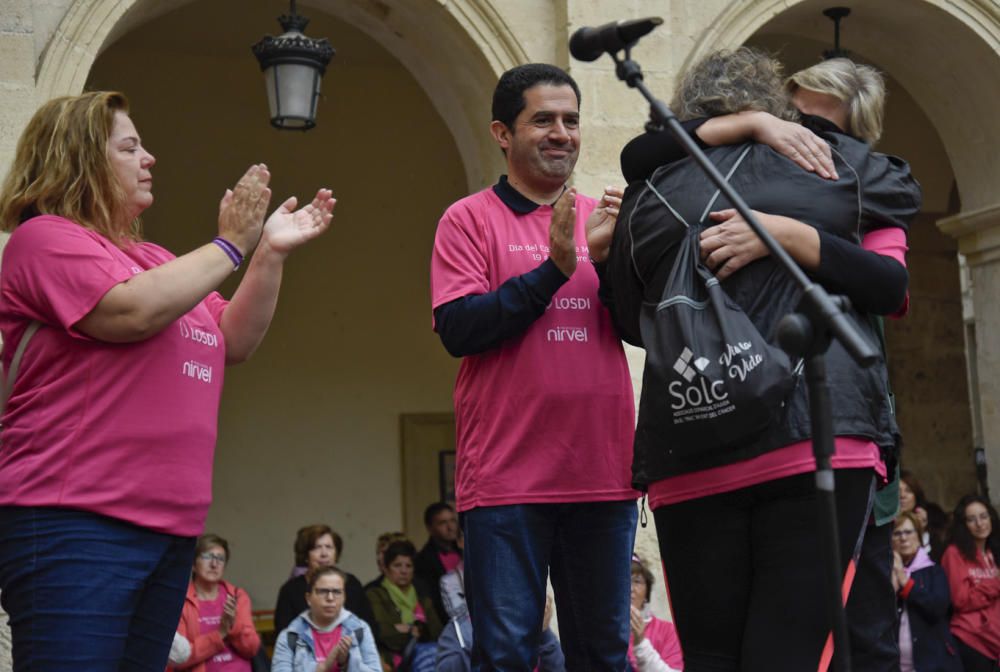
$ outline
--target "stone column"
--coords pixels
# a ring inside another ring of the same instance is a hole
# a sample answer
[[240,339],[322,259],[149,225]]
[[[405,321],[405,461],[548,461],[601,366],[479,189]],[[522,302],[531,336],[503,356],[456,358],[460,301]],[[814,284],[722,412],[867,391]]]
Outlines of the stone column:
[[959,254],[964,255],[968,271],[966,291],[967,355],[974,441],[977,447],[985,448],[988,470],[988,484],[994,500],[1000,493],[1000,302],[995,298],[1000,290],[1000,204],[969,212],[964,212],[939,221],[938,226],[941,231],[958,239]]

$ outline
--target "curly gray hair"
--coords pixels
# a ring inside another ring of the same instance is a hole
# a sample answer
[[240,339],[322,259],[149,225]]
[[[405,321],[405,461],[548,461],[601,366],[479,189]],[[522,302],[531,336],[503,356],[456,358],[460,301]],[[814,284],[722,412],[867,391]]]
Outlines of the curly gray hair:
[[781,63],[762,51],[749,47],[741,47],[735,50],[721,50],[710,54],[682,74],[670,106],[681,121],[701,117],[712,117],[750,110],[767,112],[777,117],[792,121],[798,120],[798,114],[789,101],[784,85]]

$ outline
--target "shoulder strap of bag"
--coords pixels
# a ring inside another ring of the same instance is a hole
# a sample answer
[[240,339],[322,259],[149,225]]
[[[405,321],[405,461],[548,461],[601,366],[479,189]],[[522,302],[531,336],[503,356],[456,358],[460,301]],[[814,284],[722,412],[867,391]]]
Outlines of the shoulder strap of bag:
[[4,412],[6,405],[16,379],[23,354],[29,342],[33,336],[43,324],[37,320],[33,320],[26,329],[13,355],[9,369],[6,374],[2,378],[2,388],[0,388],[0,416]]
[[[667,207],[670,211],[685,227],[691,229],[690,225],[673,207],[666,198],[656,188],[650,179],[656,175],[655,174],[645,180],[646,185],[663,205]],[[739,155],[733,165],[725,176],[724,180],[728,183],[731,178],[752,148],[753,144],[748,144]],[[718,189],[713,195],[707,203],[698,223],[703,223],[720,195],[722,189]]]
[[299,637],[297,633],[290,630],[286,634],[286,642],[290,650],[294,652],[298,642]]

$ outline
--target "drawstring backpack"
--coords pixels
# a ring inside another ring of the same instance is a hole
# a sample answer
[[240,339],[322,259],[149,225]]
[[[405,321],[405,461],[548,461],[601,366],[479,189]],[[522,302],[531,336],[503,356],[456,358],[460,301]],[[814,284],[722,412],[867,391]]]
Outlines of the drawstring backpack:
[[[658,304],[643,304],[640,316],[640,329],[646,352],[646,368],[641,403],[646,431],[663,438],[662,449],[679,459],[690,458],[700,459],[751,443],[777,420],[796,379],[787,353],[769,344],[739,305],[728,296],[717,279],[700,259],[700,232],[720,192],[715,191],[696,226],[689,225],[648,179],[647,188],[687,229]],[[750,150],[749,145],[738,157],[725,178],[728,182]]]

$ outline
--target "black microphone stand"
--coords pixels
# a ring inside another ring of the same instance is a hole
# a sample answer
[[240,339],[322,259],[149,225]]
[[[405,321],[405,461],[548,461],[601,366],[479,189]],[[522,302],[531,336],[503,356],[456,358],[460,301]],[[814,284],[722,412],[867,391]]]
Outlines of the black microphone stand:
[[861,366],[869,366],[878,360],[878,352],[860,334],[842,310],[848,305],[846,298],[832,297],[819,285],[811,281],[797,264],[760,223],[742,198],[730,185],[688,134],[665,103],[654,96],[644,84],[641,68],[631,57],[632,43],[624,49],[624,58],[610,52],[616,64],[616,76],[630,87],[638,89],[650,105],[652,122],[668,128],[684,149],[698,164],[747,222],[772,255],[802,289],[803,295],[797,312],[784,316],[778,326],[778,339],[782,348],[791,355],[805,358],[814,454],[816,461],[815,475],[820,523],[821,550],[826,557],[825,568],[828,608],[835,644],[833,665],[836,672],[850,672],[851,668],[848,630],[843,605],[839,542],[834,477],[830,461],[834,451],[834,437],[829,393],[826,382],[825,352],[835,337]]

